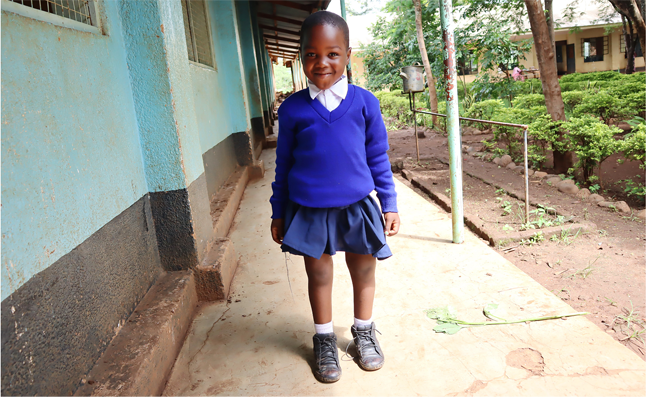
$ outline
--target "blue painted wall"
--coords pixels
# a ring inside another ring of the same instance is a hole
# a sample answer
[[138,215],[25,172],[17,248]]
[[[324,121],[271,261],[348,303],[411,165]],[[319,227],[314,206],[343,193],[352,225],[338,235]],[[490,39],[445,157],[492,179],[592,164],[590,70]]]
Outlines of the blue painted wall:
[[236,3],[236,11],[240,42],[241,47],[246,50],[241,52],[241,56],[243,63],[243,74],[246,85],[250,114],[252,118],[258,117],[262,117],[262,110],[258,71],[255,52],[255,44],[253,34],[249,3],[240,1]]
[[120,0],[119,6],[128,67],[133,94],[149,192],[171,191],[187,187],[204,172],[201,154],[197,122],[194,109],[193,90],[188,60],[181,5],[180,1],[154,0],[142,0],[132,1]]
[[50,24],[2,11],[2,204],[2,300],[36,274],[70,251],[144,195],[147,191],[133,102],[122,38],[117,25],[118,15],[115,2],[107,1],[102,4],[109,35],[91,34]]

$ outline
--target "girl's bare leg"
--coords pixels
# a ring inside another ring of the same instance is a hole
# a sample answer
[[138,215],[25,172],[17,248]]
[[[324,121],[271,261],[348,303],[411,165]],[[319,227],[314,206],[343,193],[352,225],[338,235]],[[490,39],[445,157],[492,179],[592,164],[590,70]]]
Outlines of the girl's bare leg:
[[375,278],[376,260],[371,254],[363,255],[346,252],[346,261],[351,277],[353,285],[354,301],[354,315],[356,319],[367,320],[371,318],[373,306],[375,290]]
[[321,258],[317,259],[310,257],[304,257],[308,281],[308,291],[315,324],[326,324],[332,321],[332,296],[333,274],[333,263],[331,255],[323,254]]

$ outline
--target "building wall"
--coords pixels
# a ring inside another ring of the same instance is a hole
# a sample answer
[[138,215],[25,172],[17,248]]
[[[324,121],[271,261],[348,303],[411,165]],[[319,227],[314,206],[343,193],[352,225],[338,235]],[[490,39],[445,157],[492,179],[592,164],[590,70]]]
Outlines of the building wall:
[[2,240],[2,394],[32,395],[37,394],[61,395],[73,393],[82,375],[87,372],[161,271],[140,138],[117,2],[98,2],[103,32],[90,33],[45,22],[2,10],[2,148],[2,199],[3,203]]

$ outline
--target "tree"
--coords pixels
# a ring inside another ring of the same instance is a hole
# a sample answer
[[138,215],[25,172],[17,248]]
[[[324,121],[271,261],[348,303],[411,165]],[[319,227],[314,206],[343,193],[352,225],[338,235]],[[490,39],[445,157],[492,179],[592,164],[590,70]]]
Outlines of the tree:
[[644,0],[608,0],[613,4],[615,8],[622,12],[633,24],[637,30],[643,54],[643,58],[645,58],[645,52],[647,52],[646,43],[646,28],[644,16]]
[[[561,94],[561,89],[558,82],[558,78],[554,52],[550,40],[548,29],[541,2],[541,0],[524,0],[527,10],[539,65],[543,91],[547,110],[553,121],[565,120],[565,116],[564,105]],[[572,152],[561,152],[553,150],[554,168],[559,172],[567,172],[569,168],[573,168],[573,159]],[[563,133],[560,133],[560,139],[564,139]]]
[[[429,91],[429,103],[431,112],[436,113],[438,112],[438,102],[436,88],[436,80],[432,73],[426,48],[424,40],[424,36],[422,22],[421,0],[413,0],[414,4],[417,35],[417,40],[420,52],[427,78]],[[432,124],[436,126],[437,120],[437,116],[432,116]]]
[[554,29],[553,6],[553,0],[544,0],[545,6],[546,15],[546,19],[551,45],[552,45],[553,53],[556,53],[554,33],[555,27]]

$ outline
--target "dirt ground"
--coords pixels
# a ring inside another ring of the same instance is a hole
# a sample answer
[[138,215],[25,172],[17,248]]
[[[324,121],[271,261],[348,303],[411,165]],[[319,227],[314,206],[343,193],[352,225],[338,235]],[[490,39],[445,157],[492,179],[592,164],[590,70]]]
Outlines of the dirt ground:
[[[600,192],[607,201],[625,200],[631,208],[632,213],[621,213],[561,192],[546,183],[546,179],[532,178],[530,185],[530,198],[547,208],[556,210],[560,216],[532,207],[535,212],[531,218],[538,227],[551,224],[566,229],[576,222],[595,223],[593,231],[571,235],[565,234],[543,239],[537,238],[495,247],[502,255],[578,311],[587,311],[589,319],[645,359],[645,221],[635,214],[645,206],[633,198],[625,196],[613,182],[645,173],[632,163],[618,164],[612,157],[603,164],[600,176],[604,191]],[[523,228],[523,202],[508,194],[509,190],[523,191],[523,177],[520,173],[463,153],[464,186],[464,209],[492,229],[502,233],[512,233]],[[446,137],[440,132],[426,130],[425,138],[419,139],[421,162],[416,162],[416,149],[413,128],[389,132],[390,156],[392,163],[399,162],[406,169],[424,177],[433,178],[433,189],[449,196],[448,150]],[[487,134],[467,135],[464,130],[463,143],[480,149]]]

